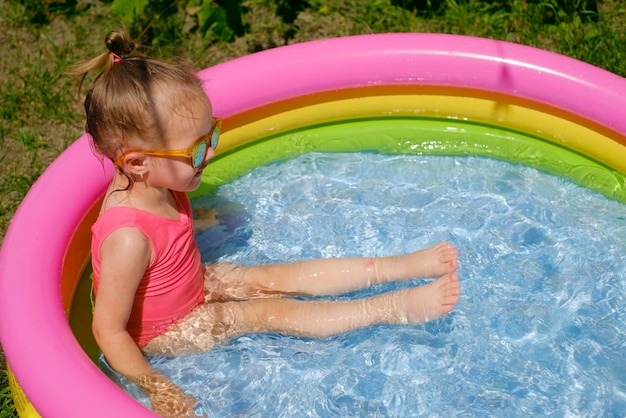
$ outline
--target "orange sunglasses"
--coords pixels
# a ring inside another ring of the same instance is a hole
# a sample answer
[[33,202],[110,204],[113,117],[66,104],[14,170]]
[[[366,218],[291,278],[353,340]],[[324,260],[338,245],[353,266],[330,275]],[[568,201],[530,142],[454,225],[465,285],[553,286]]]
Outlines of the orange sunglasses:
[[212,125],[210,131],[206,134],[200,137],[190,148],[181,150],[131,150],[124,153],[114,162],[115,167],[119,167],[124,158],[130,153],[135,152],[139,152],[146,155],[157,156],[164,156],[187,157],[192,168],[197,168],[205,161],[209,147],[215,150],[218,144],[222,120],[223,119],[214,117],[212,120]]

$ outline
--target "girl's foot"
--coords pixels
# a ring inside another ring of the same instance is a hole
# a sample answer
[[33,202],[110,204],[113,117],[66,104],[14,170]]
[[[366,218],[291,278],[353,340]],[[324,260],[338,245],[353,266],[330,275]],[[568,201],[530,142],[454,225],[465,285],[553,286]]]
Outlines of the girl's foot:
[[453,272],[445,275],[434,281],[424,285],[400,291],[396,294],[397,300],[397,308],[401,323],[417,324],[433,320],[442,316],[450,312],[459,299],[460,291],[460,285],[457,273]]
[[376,258],[371,258],[367,261],[369,264],[368,268],[372,269],[375,273],[375,279],[368,283],[368,285],[406,279],[438,277],[455,271],[458,267],[458,253],[456,249],[453,245],[446,242],[442,242],[431,247],[405,255]]
[[448,273],[454,272],[458,267],[458,253],[456,249],[452,244],[445,242],[441,242],[431,247],[406,255],[407,259],[407,268],[413,269],[414,272],[412,276],[421,278],[432,277],[438,277]]

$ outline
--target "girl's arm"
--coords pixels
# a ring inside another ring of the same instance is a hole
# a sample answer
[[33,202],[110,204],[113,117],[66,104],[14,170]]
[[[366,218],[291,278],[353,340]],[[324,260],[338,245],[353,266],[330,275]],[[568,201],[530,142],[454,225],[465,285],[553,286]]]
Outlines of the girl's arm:
[[98,289],[93,315],[92,330],[97,343],[111,367],[138,385],[149,397],[154,411],[165,417],[196,416],[193,410],[196,400],[185,393],[162,374],[151,367],[126,329],[133,305],[136,291],[152,256],[150,244],[144,235],[135,228],[121,228],[105,239],[101,247],[101,262]]

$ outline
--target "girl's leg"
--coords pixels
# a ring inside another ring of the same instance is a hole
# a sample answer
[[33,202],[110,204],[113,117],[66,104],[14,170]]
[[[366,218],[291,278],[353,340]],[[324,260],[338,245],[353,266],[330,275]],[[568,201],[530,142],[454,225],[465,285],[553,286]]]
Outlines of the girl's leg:
[[456,270],[458,266],[458,254],[456,248],[448,243],[440,243],[432,247],[405,255],[374,258],[341,258],[312,260],[293,263],[233,268],[226,274],[216,274],[211,278],[209,273],[204,286],[224,299],[244,299],[272,295],[335,295],[381,283],[412,278],[438,277]]
[[242,329],[257,332],[274,332],[311,337],[324,337],[377,324],[416,324],[432,320],[450,312],[459,298],[460,288],[457,273],[448,273],[435,281],[425,285],[363,299],[340,301],[303,301],[287,298],[257,299],[237,304],[242,313],[240,317],[240,325]]
[[155,338],[144,349],[145,354],[157,354],[174,355],[210,350],[214,344],[223,342],[246,333],[257,332],[275,332],[284,334],[314,337],[325,337],[376,324],[410,323],[415,324],[435,319],[451,311],[460,294],[460,288],[457,273],[449,273],[425,285],[385,294],[366,299],[343,301],[305,301],[287,298],[274,298],[258,299],[236,302],[214,302],[201,305],[181,321],[172,326],[166,333]]

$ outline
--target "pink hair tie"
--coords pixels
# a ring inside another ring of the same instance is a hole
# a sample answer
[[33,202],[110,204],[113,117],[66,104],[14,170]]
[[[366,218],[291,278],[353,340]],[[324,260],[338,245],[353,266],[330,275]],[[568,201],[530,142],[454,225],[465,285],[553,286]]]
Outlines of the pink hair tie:
[[117,54],[112,51],[110,53],[114,58],[114,63],[116,63],[122,60],[122,58]]

